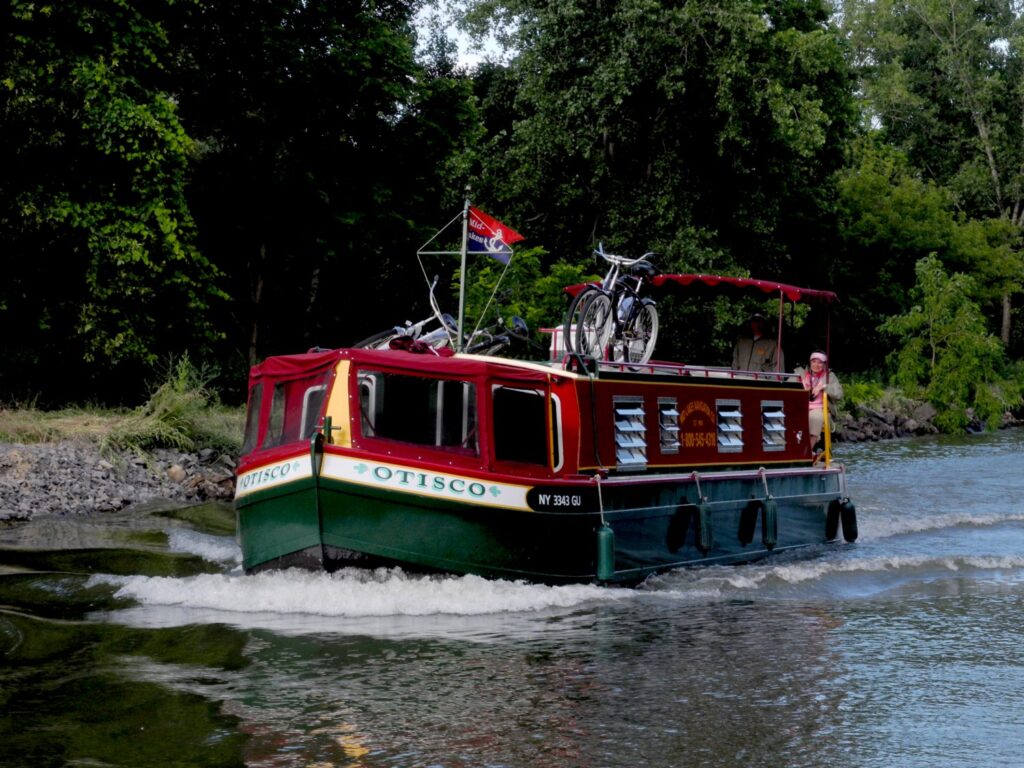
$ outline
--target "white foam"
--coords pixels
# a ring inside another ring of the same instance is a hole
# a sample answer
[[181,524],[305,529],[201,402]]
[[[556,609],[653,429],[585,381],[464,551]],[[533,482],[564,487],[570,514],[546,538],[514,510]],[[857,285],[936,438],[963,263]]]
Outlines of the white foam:
[[1024,522],[1024,513],[995,514],[983,515],[966,513],[949,513],[915,517],[903,516],[859,515],[860,541],[869,541],[905,535],[959,527],[989,527],[1006,523],[1017,523]]
[[168,548],[172,551],[194,554],[215,563],[241,563],[242,558],[240,549],[233,537],[216,536],[199,532],[189,528],[181,527],[174,527],[168,533]]
[[[867,585],[865,578],[885,573],[884,585],[892,586],[897,583],[895,576],[914,578],[953,572],[992,572],[1021,571],[1024,567],[1024,555],[920,555],[894,554],[889,555],[838,557],[825,557],[781,563],[770,562],[739,567],[720,566],[671,572],[650,585],[650,590],[659,596],[695,599],[735,598],[746,593],[774,590],[774,596],[781,589],[805,585],[811,585],[841,592],[857,593]],[[811,597],[805,588],[796,594],[803,598]]]
[[399,569],[360,570],[347,569],[331,574],[293,569],[248,576],[237,574],[205,574],[185,578],[130,576],[96,576],[93,581],[117,585],[116,596],[133,599],[146,606],[173,606],[238,613],[264,613],[337,617],[421,616],[435,615],[472,616],[571,607],[592,600],[608,600],[631,594],[631,590],[609,589],[588,585],[551,587],[542,585],[486,579],[474,576],[412,576]]

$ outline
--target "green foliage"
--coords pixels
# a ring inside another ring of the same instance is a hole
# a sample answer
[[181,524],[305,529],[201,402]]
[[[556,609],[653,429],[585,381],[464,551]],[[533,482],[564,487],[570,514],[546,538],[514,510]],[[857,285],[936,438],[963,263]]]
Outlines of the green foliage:
[[[943,404],[953,427],[972,410],[988,419],[1018,396],[991,334],[997,329],[1011,358],[1024,350],[1019,294],[1024,291],[1024,39],[1020,8],[1002,1],[848,0],[837,15],[825,0],[724,0],[716,3],[640,0],[466,0],[471,22],[501,30],[508,63],[461,70],[436,25],[417,49],[416,12],[439,3],[404,0],[328,4],[294,0],[35,3],[13,0],[0,18],[0,244],[6,260],[0,296],[0,394],[10,399],[38,393],[43,407],[99,397],[124,404],[163,358],[189,349],[198,363],[215,359],[240,396],[246,365],[267,354],[338,344],[368,335],[423,300],[412,254],[454,212],[466,181],[487,208],[528,235],[483,323],[518,313],[534,330],[559,324],[566,305],[562,287],[605,270],[588,257],[598,240],[617,253],[653,251],[662,271],[743,274],[838,290],[842,302],[832,319],[833,348],[842,370],[878,368],[890,346],[877,327],[886,320],[904,355],[892,361],[902,384]],[[659,298],[663,328],[657,356],[723,363],[749,304],[701,299]],[[797,311],[784,344],[791,365],[823,341],[824,317]],[[469,264],[470,317],[479,317],[501,269],[492,262]],[[934,253],[962,303],[927,293],[912,266]],[[158,417],[151,401],[153,440],[184,445],[174,406]],[[390,304],[384,321],[365,296],[378,288]],[[963,332],[938,341],[945,319]],[[968,366],[985,367],[972,383]]]
[[977,277],[978,296],[989,315],[998,318],[999,336],[1005,345],[1013,338],[1011,326],[1012,296],[1024,290],[1024,257],[1021,252],[1021,231],[1024,224],[1024,53],[1020,5],[1000,1],[981,3],[970,0],[852,0],[843,3],[843,23],[858,65],[865,118],[880,141],[903,152],[916,173],[943,187],[955,204],[959,223],[947,244],[952,250],[934,249],[949,267],[966,270]]
[[6,170],[0,183],[0,218],[10,225],[0,232],[0,247],[15,253],[0,301],[21,324],[28,300],[39,322],[25,331],[60,350],[72,339],[85,361],[105,365],[128,363],[154,364],[170,339],[201,349],[221,336],[209,323],[211,306],[227,297],[217,286],[218,269],[195,248],[196,230],[186,197],[188,166],[195,149],[178,113],[178,97],[168,88],[166,63],[171,54],[167,31],[172,4],[156,3],[143,10],[122,2],[103,6],[75,1],[43,6],[16,1],[9,34],[0,46],[0,113],[5,118],[0,162]]
[[337,301],[337,287],[373,278],[390,282],[397,301],[408,300],[405,273],[427,228],[441,216],[451,159],[475,117],[468,79],[455,71],[443,44],[429,49],[423,65],[415,60],[414,0],[321,4],[289,0],[220,3],[203,0],[161,0],[147,4],[70,2],[44,5],[18,1],[0,15],[0,250],[9,255],[0,287],[0,373],[5,391],[46,391],[48,401],[82,397],[81,386],[122,403],[165,356],[190,350],[201,359],[216,359],[243,383],[245,366],[268,352],[341,342],[336,329],[374,321],[358,302]]
[[864,406],[873,407],[880,403],[886,395],[886,387],[879,379],[860,376],[854,376],[843,381],[844,399],[844,406],[847,410],[854,411]]
[[505,267],[492,260],[481,258],[479,262],[469,265],[466,305],[467,327],[471,331],[479,322],[482,327],[494,322],[500,317],[507,321],[514,315],[522,317],[530,328],[533,346],[527,356],[534,358],[545,357],[551,336],[539,330],[559,326],[563,321],[569,297],[562,288],[600,277],[589,273],[582,267],[559,260],[545,266],[544,261],[547,254],[543,248],[529,248],[515,251],[506,273],[502,276]]
[[916,302],[906,313],[889,318],[880,327],[882,331],[894,337],[900,345],[891,357],[895,368],[895,380],[910,396],[924,396],[939,409],[935,424],[945,432],[966,428],[972,416],[990,427],[997,425],[1003,413],[1020,402],[1021,384],[1004,376],[1005,358],[1000,342],[987,331],[985,320],[977,305],[970,297],[973,291],[973,282],[970,277],[959,273],[947,275],[938,259],[933,256],[919,261],[916,268],[917,282],[914,291]]
[[218,449],[236,454],[242,445],[242,417],[239,409],[224,409],[218,404],[216,395],[207,386],[214,376],[213,371],[203,366],[194,366],[187,354],[169,363],[165,380],[156,387],[148,401],[128,417],[105,437],[103,447],[142,452],[154,448],[171,448],[190,451],[205,447]]
[[797,264],[813,263],[808,255],[824,248],[829,199],[828,178],[841,162],[841,147],[852,116],[847,71],[839,38],[827,27],[827,8],[822,2],[765,3],[735,0],[717,3],[659,3],[643,0],[586,1],[588,0],[476,2],[479,17],[509,19],[516,53],[504,77],[490,69],[477,85],[488,136],[471,150],[485,185],[483,191],[518,220],[536,222],[532,230],[551,252],[568,257],[585,254],[600,239],[612,250],[639,253],[652,249],[662,255],[661,266],[688,263],[705,271],[733,271],[738,265],[762,276],[782,277]]
[[843,22],[859,63],[867,115],[881,126],[885,140],[906,151],[915,167],[922,169],[954,192],[963,211],[978,218],[1011,218],[1018,227],[1024,219],[1024,156],[1021,71],[1022,61],[1020,10],[1005,2],[979,3],[972,0],[851,0],[843,4]]
[[432,228],[450,216],[445,195],[451,189],[450,162],[476,118],[468,80],[453,70],[444,45],[432,45],[423,64],[415,59],[414,0],[377,0],[373,2],[311,3],[300,0],[254,0],[245,4],[201,1],[201,12],[183,19],[172,32],[183,61],[180,77],[182,119],[198,145],[190,196],[196,205],[201,247],[227,275],[229,289],[240,305],[221,322],[235,331],[233,352],[250,364],[269,352],[340,344],[376,331],[381,319],[366,311],[367,303],[342,297],[355,286],[385,286],[381,294],[403,308],[423,295],[415,275],[415,249],[429,237]]

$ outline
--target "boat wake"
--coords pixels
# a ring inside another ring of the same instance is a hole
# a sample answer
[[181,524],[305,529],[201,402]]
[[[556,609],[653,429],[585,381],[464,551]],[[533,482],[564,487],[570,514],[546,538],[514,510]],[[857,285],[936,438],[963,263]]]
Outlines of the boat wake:
[[860,527],[860,541],[867,542],[900,536],[958,528],[986,528],[1007,523],[1024,523],[1024,512],[982,514],[966,512],[958,513],[937,513],[916,517],[889,515],[881,511],[868,509],[859,509]]
[[803,600],[856,598],[901,588],[904,584],[943,580],[959,577],[981,580],[1014,581],[1024,579],[1024,555],[986,555],[952,554],[937,555],[893,554],[866,556],[862,552],[849,555],[825,556],[786,562],[774,561],[738,567],[718,566],[687,570],[677,570],[649,580],[643,589],[656,597],[694,601],[706,601],[740,599],[772,599]]
[[557,614],[594,601],[615,601],[635,595],[634,590],[604,588],[592,585],[553,586],[461,576],[409,574],[398,568],[372,570],[349,568],[331,574],[290,569],[245,576],[239,568],[229,573],[197,575],[185,578],[99,575],[91,577],[88,587],[104,583],[114,588],[116,598],[126,598],[138,603],[137,607],[106,614],[101,618],[137,626],[178,626],[195,623],[219,623],[298,634],[328,632],[398,635],[433,635],[465,632],[467,618],[474,628],[469,634],[499,633],[495,621],[505,621],[512,615],[544,620],[550,610]]
[[233,537],[210,535],[189,528],[177,527],[168,531],[168,549],[173,552],[179,552],[197,555],[208,561],[221,564],[241,565],[242,559],[240,548]]
[[549,586],[476,577],[409,574],[398,568],[372,570],[347,569],[331,574],[293,569],[246,576],[239,571],[188,577],[92,576],[87,586],[104,584],[114,588],[114,597],[133,600],[138,606],[103,615],[111,621],[153,627],[216,623],[299,634],[329,632],[399,635],[506,635],[518,631],[508,623],[511,618],[536,633],[539,623],[563,620],[582,609],[584,613],[632,600],[706,603],[727,600],[796,600],[849,599],[883,593],[906,584],[962,578],[1001,581],[1024,580],[1024,555],[927,555],[897,554],[866,556],[852,549],[847,553],[826,553],[807,559],[784,558],[760,564],[682,569],[653,577],[637,589],[609,588],[591,585]]

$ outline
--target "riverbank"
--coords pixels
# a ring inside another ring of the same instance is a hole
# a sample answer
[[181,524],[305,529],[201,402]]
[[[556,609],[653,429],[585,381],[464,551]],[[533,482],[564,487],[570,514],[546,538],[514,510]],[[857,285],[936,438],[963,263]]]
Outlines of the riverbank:
[[[930,403],[908,402],[899,407],[857,405],[852,411],[839,411],[833,432],[833,439],[837,442],[861,442],[903,438],[936,434],[940,431],[935,425],[936,409]],[[1024,420],[1007,411],[1003,417],[1000,429],[1024,426]],[[969,433],[984,432],[984,425],[973,419],[968,428]]]
[[130,505],[156,499],[168,499],[188,504],[211,500],[231,501],[234,490],[234,457],[208,449],[192,453],[157,448],[145,454],[127,451],[102,451],[97,443],[87,440],[61,440],[28,444],[0,443],[0,521],[27,520],[37,516],[72,516],[117,511]]
[[[234,492],[234,468],[238,457],[209,448],[188,452],[158,448],[145,452],[103,449],[95,439],[77,438],[26,443],[0,443],[0,521],[27,520],[37,516],[74,516],[117,511],[133,504],[159,499],[191,504],[207,501],[231,502]],[[934,423],[935,409],[927,404],[917,404],[911,409],[859,406],[854,413],[841,412],[836,421],[834,442],[864,442],[911,437],[938,433]],[[1008,414],[1003,426],[1021,426],[1022,421]]]

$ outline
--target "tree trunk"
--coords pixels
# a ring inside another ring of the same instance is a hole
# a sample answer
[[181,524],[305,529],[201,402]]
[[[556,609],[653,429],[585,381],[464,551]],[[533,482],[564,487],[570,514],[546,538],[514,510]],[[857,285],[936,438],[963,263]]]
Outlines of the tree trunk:
[[253,283],[253,287],[251,296],[253,305],[252,322],[249,344],[249,367],[255,366],[257,359],[257,346],[259,330],[260,312],[261,299],[264,285],[263,269],[266,259],[266,245],[261,243],[259,251],[259,258],[256,268],[251,276]]
[[1012,308],[1010,295],[1007,291],[1002,298],[1002,317],[1000,337],[1004,347],[1009,345],[1011,329],[1011,312]]

